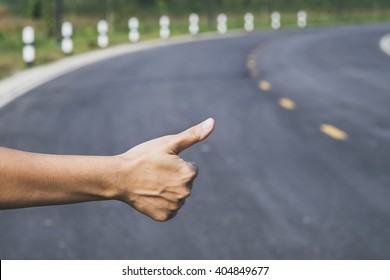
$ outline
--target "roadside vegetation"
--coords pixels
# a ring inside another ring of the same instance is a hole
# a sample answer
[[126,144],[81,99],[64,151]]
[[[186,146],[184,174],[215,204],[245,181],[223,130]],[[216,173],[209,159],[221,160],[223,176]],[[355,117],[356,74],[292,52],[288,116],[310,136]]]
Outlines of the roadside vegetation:
[[[303,8],[308,14],[308,27],[347,24],[356,24],[382,22],[390,22],[390,1],[386,0],[367,1],[363,0],[248,0],[201,0],[197,1],[181,0],[103,0],[98,1],[76,0],[63,0],[62,20],[72,22],[74,30],[74,55],[98,48],[96,24],[102,18],[107,19],[110,25],[109,36],[110,45],[128,43],[128,29],[127,22],[130,16],[138,17],[140,24],[141,41],[158,38],[159,30],[158,21],[160,16],[165,14],[171,17],[171,36],[188,34],[188,15],[193,12],[200,14],[200,32],[216,31],[215,19],[218,13],[223,12],[228,15],[228,29],[243,29],[243,15],[247,12],[253,13],[255,17],[255,30],[261,30],[270,29],[270,13],[277,9],[282,15],[282,28],[296,28],[296,13]],[[64,57],[56,41],[55,1],[49,0],[0,0],[0,79],[27,68],[22,61],[22,49],[23,45],[21,35],[23,27],[30,25],[35,29],[36,65],[47,63]]]

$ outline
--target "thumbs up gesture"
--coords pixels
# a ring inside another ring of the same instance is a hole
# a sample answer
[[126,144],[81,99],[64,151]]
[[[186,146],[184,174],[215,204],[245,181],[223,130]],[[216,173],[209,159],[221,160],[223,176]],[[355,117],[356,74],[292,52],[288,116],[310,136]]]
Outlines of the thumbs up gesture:
[[196,165],[185,161],[179,157],[180,152],[203,140],[209,136],[214,128],[214,120],[210,118],[202,123],[192,127],[181,133],[158,138],[144,143],[137,146],[125,153],[118,156],[119,161],[116,184],[119,189],[119,199],[135,208],[138,211],[148,216],[157,221],[166,221],[174,217],[179,209],[183,206],[185,199],[190,196],[193,182],[197,175],[198,169]]

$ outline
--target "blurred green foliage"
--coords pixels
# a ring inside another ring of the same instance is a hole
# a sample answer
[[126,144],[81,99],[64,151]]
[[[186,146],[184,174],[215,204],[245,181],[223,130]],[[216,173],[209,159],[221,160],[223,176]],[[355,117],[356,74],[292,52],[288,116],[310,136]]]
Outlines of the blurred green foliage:
[[[164,13],[168,13],[171,15],[181,15],[185,13],[196,12],[204,15],[212,10],[216,10],[228,13],[233,13],[244,12],[248,10],[255,11],[259,11],[264,10],[269,12],[273,10],[286,11],[296,11],[303,8],[308,10],[342,14],[347,13],[352,10],[361,9],[377,11],[390,8],[390,0],[195,0],[94,0],[62,0],[65,14],[93,15],[104,17],[111,13],[119,17],[123,16],[127,17],[131,14],[155,16]],[[44,16],[51,15],[54,8],[55,0],[0,0],[0,3],[5,3],[14,13],[35,19],[38,19]]]
[[23,45],[21,41],[21,32],[24,26],[31,25],[36,29],[36,42],[37,54],[36,65],[63,57],[55,39],[56,27],[55,13],[57,1],[62,2],[63,20],[72,22],[74,29],[74,54],[97,48],[97,38],[96,24],[98,20],[104,18],[108,20],[110,27],[110,44],[116,44],[128,42],[128,31],[127,22],[130,16],[137,16],[140,21],[141,40],[158,37],[158,17],[164,14],[171,16],[171,32],[173,36],[188,33],[188,15],[193,12],[199,13],[201,19],[200,24],[200,32],[215,31],[215,19],[218,13],[223,12],[229,16],[228,25],[230,29],[243,29],[243,14],[249,11],[255,15],[255,29],[269,28],[269,13],[277,9],[282,15],[282,27],[296,27],[296,12],[304,8],[308,13],[309,26],[329,25],[334,24],[376,22],[390,21],[390,0],[195,0],[69,0],[0,0],[0,78],[4,77],[25,67],[21,59],[21,50]]

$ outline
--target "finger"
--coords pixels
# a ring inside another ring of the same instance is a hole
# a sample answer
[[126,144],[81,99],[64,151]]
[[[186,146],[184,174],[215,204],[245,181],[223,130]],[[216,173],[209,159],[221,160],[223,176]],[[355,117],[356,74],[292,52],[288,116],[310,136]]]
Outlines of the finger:
[[197,176],[199,168],[198,167],[196,163],[192,162],[185,162],[189,165],[188,166],[192,168],[195,173],[195,177]]
[[205,121],[182,132],[174,136],[173,135],[173,140],[170,146],[170,150],[175,154],[178,154],[186,149],[208,137],[214,129],[215,122],[211,117]]
[[192,192],[193,187],[193,183],[194,179],[186,185],[188,189]]
[[198,166],[195,163],[191,162],[186,163],[192,166],[191,167],[195,172],[193,176],[190,181],[189,181],[187,185],[190,190],[192,190],[193,183],[197,176],[198,176],[199,170]]

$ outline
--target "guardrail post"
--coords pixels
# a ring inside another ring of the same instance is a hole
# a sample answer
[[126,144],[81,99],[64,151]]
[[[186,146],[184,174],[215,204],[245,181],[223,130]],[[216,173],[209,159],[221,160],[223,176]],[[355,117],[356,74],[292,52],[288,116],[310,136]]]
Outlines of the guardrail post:
[[254,29],[254,17],[252,13],[246,13],[244,17],[244,27],[245,31],[250,32],[252,32]]
[[279,12],[276,11],[271,14],[271,25],[272,29],[277,30],[279,30],[281,27],[281,16]]
[[61,47],[63,53],[67,55],[71,54],[73,51],[73,42],[72,38],[73,34],[73,27],[71,23],[69,22],[64,22],[61,27],[61,32],[62,36]]
[[160,37],[163,39],[168,39],[170,36],[170,31],[169,27],[170,25],[170,21],[169,17],[164,15],[163,17],[162,15],[159,22],[160,26]]
[[195,35],[198,34],[199,30],[199,16],[197,14],[193,13],[189,16],[189,31],[191,35]]
[[23,52],[23,59],[25,63],[29,66],[32,66],[35,61],[35,49],[34,45],[35,39],[35,35],[34,28],[30,26],[26,26],[23,30],[22,35],[23,45],[24,43]]
[[97,25],[98,34],[98,46],[101,48],[106,48],[109,44],[109,39],[107,34],[108,32],[108,24],[106,20],[100,20]]
[[140,34],[138,30],[139,26],[139,20],[135,17],[133,17],[129,19],[128,25],[130,30],[129,34],[129,38],[130,42],[135,43],[137,43],[138,42],[140,38]]
[[297,23],[298,27],[303,28],[305,28],[307,25],[307,13],[304,11],[302,10],[298,12],[297,17]]
[[227,31],[227,20],[228,20],[226,15],[222,13],[218,15],[217,20],[217,29],[219,34],[225,34]]

